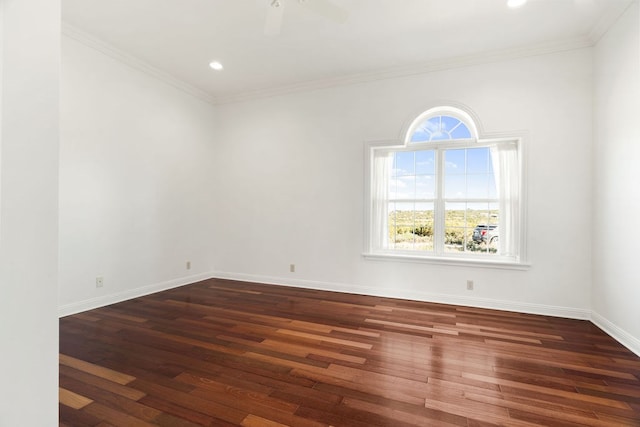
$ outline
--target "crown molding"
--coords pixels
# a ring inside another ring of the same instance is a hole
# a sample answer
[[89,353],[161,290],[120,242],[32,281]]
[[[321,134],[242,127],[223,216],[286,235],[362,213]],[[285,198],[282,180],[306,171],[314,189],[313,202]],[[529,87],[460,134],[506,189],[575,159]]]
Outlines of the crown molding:
[[401,67],[387,68],[371,72],[347,75],[331,78],[308,81],[259,90],[249,91],[227,96],[221,96],[216,99],[219,104],[225,104],[241,102],[257,99],[289,94],[371,82],[381,80],[406,77],[450,69],[458,68],[550,54],[584,48],[592,47],[594,43],[587,37],[576,38],[547,43],[515,48],[484,52],[482,53],[426,62],[416,65]]
[[218,100],[205,92],[140,59],[117,48],[67,23],[63,22],[61,27],[62,35],[66,36],[86,46],[94,49],[120,62],[172,86],[186,93],[210,104],[214,105],[218,104]]
[[514,48],[490,51],[481,53],[424,62],[416,65],[380,69],[370,72],[350,74],[329,78],[299,82],[263,89],[245,91],[230,95],[214,96],[183,81],[156,67],[101,40],[67,23],[62,23],[62,34],[67,36],[110,57],[179,89],[212,105],[229,104],[296,93],[360,84],[382,80],[407,77],[451,69],[492,63],[550,54],[592,47],[616,21],[626,9],[639,0],[633,0],[628,3],[613,7],[599,21],[588,36]]
[[638,0],[631,0],[626,3],[614,3],[612,2],[606,13],[602,15],[598,21],[590,31],[588,37],[592,44],[595,45],[617,21],[633,4],[638,2]]

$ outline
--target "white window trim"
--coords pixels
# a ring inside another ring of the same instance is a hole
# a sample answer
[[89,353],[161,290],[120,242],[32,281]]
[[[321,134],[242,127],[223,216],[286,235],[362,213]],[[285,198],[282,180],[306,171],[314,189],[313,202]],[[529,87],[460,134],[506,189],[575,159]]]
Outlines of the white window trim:
[[[473,140],[480,140],[479,133],[476,123],[476,120],[468,113],[462,109],[455,107],[440,106],[438,107],[430,108],[422,113],[417,117],[416,117],[408,128],[403,134],[405,146],[411,145],[411,137],[416,130],[423,122],[428,117],[438,115],[445,115],[456,118],[468,128],[471,134]],[[430,144],[437,142],[448,142],[439,140],[437,141],[431,141]]]
[[[460,146],[485,146],[489,143],[504,141],[518,141],[521,173],[520,202],[519,254],[517,258],[494,256],[490,258],[482,255],[466,254],[447,254],[435,255],[431,253],[423,254],[412,251],[386,250],[374,250],[372,238],[374,231],[372,217],[373,213],[372,198],[373,172],[372,168],[375,150],[411,150],[421,143],[408,143],[404,141],[392,140],[370,141],[364,143],[365,185],[364,192],[365,202],[364,241],[365,245],[363,257],[370,260],[412,262],[441,265],[477,267],[504,269],[525,270],[531,267],[527,257],[527,240],[526,236],[527,224],[527,184],[526,147],[527,132],[511,133],[499,133],[487,134],[480,138],[461,142]],[[452,147],[457,142],[438,142],[422,143],[429,147]]]
[[416,255],[415,253],[404,253],[397,251],[393,253],[377,252],[376,253],[366,252],[362,254],[365,259],[377,261],[386,261],[409,262],[427,264],[451,266],[464,267],[476,267],[513,270],[527,270],[531,267],[530,263],[519,261],[492,259],[473,259],[471,255],[466,255],[464,258],[459,255],[453,254],[446,256]]

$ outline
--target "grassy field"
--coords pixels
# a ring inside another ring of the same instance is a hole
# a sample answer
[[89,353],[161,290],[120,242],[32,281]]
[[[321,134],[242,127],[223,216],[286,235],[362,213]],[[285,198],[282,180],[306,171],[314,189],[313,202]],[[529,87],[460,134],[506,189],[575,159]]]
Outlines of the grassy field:
[[[394,211],[389,214],[389,241],[393,248],[397,249],[418,250],[433,250],[433,211]],[[476,210],[447,210],[445,216],[445,252],[461,252],[466,250],[476,252],[483,251],[495,253],[495,248],[491,245],[473,243],[472,236],[474,228],[479,224],[498,224],[498,211]]]

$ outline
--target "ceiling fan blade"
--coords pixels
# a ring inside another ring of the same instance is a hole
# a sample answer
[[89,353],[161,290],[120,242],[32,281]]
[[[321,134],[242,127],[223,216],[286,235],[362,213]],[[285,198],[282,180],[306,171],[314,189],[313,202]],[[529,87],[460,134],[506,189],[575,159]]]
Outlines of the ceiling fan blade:
[[284,4],[282,0],[270,0],[269,6],[267,12],[265,23],[264,31],[265,35],[271,36],[278,35],[281,30],[283,20],[284,8]]
[[338,23],[343,23],[347,20],[349,15],[348,11],[328,0],[298,0],[301,5],[306,7],[321,16]]

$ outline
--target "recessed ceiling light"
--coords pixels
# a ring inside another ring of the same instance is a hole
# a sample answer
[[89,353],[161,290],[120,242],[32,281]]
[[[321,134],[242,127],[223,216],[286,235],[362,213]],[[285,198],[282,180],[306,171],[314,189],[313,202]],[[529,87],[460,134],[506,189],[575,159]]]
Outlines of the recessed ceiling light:
[[526,0],[508,0],[507,2],[507,6],[510,8],[517,8],[522,6],[528,1]]
[[219,71],[223,70],[224,67],[223,66],[219,61],[213,61],[209,63],[210,68],[211,68],[214,70]]

